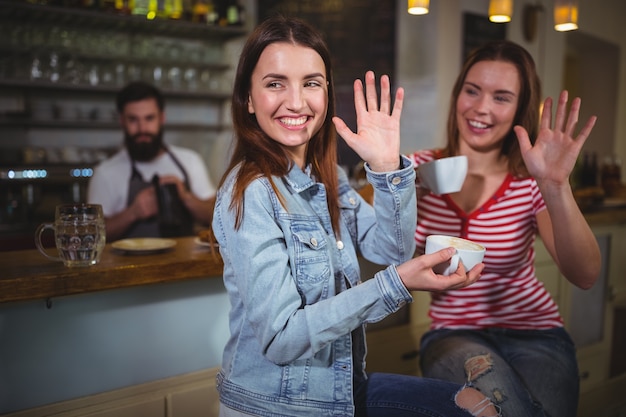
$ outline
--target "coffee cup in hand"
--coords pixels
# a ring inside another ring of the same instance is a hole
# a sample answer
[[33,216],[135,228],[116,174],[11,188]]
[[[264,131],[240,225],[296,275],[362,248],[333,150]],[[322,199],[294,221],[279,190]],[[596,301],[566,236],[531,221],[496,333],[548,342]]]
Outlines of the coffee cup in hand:
[[425,254],[430,254],[446,248],[452,247],[457,250],[449,261],[437,265],[432,269],[435,273],[443,275],[450,275],[457,270],[461,261],[467,272],[475,266],[483,261],[485,250],[484,246],[463,238],[441,235],[429,235],[426,240]]
[[461,190],[464,181],[467,174],[468,164],[466,155],[447,157],[434,160],[420,164],[417,168],[417,174],[422,186],[430,190],[437,195],[453,193]]

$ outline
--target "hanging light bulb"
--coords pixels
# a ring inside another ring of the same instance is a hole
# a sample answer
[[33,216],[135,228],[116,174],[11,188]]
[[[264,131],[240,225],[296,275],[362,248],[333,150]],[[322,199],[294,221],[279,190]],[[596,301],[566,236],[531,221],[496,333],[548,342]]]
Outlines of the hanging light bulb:
[[407,10],[409,14],[418,15],[423,15],[429,13],[429,0],[408,0],[408,8]]
[[513,10],[513,0],[490,0],[489,7],[489,21],[496,23],[503,23],[510,22]]
[[569,31],[578,29],[578,6],[576,0],[555,0],[554,9],[554,28],[558,31]]

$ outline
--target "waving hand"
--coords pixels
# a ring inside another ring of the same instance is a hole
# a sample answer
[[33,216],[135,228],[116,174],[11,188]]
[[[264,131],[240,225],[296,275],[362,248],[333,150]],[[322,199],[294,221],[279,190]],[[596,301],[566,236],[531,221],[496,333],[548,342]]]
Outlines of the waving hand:
[[383,75],[380,80],[381,94],[379,107],[375,81],[375,75],[371,70],[365,73],[365,91],[361,80],[355,80],[354,85],[354,98],[357,120],[357,133],[352,132],[342,119],[334,116],[333,121],[338,132],[346,142],[374,171],[381,172],[392,171],[398,169],[400,150],[400,119],[405,91],[401,87],[396,91],[395,102],[392,110],[389,76]]
[[555,116],[554,125],[552,125],[552,98],[546,98],[541,117],[539,134],[534,145],[531,144],[527,131],[522,126],[515,126],[514,130],[517,136],[524,161],[531,175],[539,181],[544,181],[556,184],[562,184],[567,181],[573,169],[579,154],[595,123],[597,118],[593,115],[583,127],[576,137],[574,133],[578,120],[581,103],[579,97],[573,100],[568,115],[566,109],[568,98],[567,90],[560,94]]

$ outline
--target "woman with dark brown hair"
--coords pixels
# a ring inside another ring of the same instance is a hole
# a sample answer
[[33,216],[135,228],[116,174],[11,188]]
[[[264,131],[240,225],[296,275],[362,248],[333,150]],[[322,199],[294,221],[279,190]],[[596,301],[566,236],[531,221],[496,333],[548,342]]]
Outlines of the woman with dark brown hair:
[[[448,249],[413,259],[415,246],[413,235],[416,219],[415,174],[409,159],[400,156],[399,124],[404,92],[399,88],[392,105],[389,77],[380,77],[380,104],[372,71],[354,83],[357,133],[353,133],[334,113],[334,93],[330,55],[320,33],[300,20],[276,17],[263,22],[253,32],[242,50],[235,80],[232,107],[236,143],[232,159],[219,187],[212,226],[224,261],[224,282],[232,305],[229,317],[230,337],[226,345],[217,384],[220,395],[220,416],[261,416],[496,416],[496,409],[481,393],[460,384],[382,373],[367,374],[365,368],[365,323],[379,321],[412,300],[410,290],[440,290],[467,286],[477,280],[482,264],[467,273],[462,267],[451,276],[435,275],[431,267],[451,257]],[[374,185],[376,206],[369,206],[349,184],[346,174],[337,167],[335,128],[366,163],[367,179]],[[357,253],[376,263],[389,265],[367,281],[361,282]]]

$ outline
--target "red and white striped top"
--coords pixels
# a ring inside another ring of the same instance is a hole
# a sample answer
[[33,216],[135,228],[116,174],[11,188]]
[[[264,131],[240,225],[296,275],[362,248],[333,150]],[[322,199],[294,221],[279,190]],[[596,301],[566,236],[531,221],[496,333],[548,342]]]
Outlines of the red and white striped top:
[[[438,196],[431,193],[418,198],[418,222],[415,236],[418,253],[423,253],[426,237],[431,234],[441,234],[466,238],[487,247],[484,262],[485,268],[479,280],[471,286],[462,289],[432,294],[429,315],[432,320],[431,328],[467,328],[474,329],[492,327],[519,329],[546,329],[564,326],[556,304],[542,283],[536,278],[534,266],[535,253],[533,247],[537,230],[535,215],[546,207],[535,180],[531,178],[516,178],[509,174],[492,198],[474,212],[466,213],[446,195]],[[434,159],[435,151],[427,150],[408,155],[416,167],[421,163]]]

